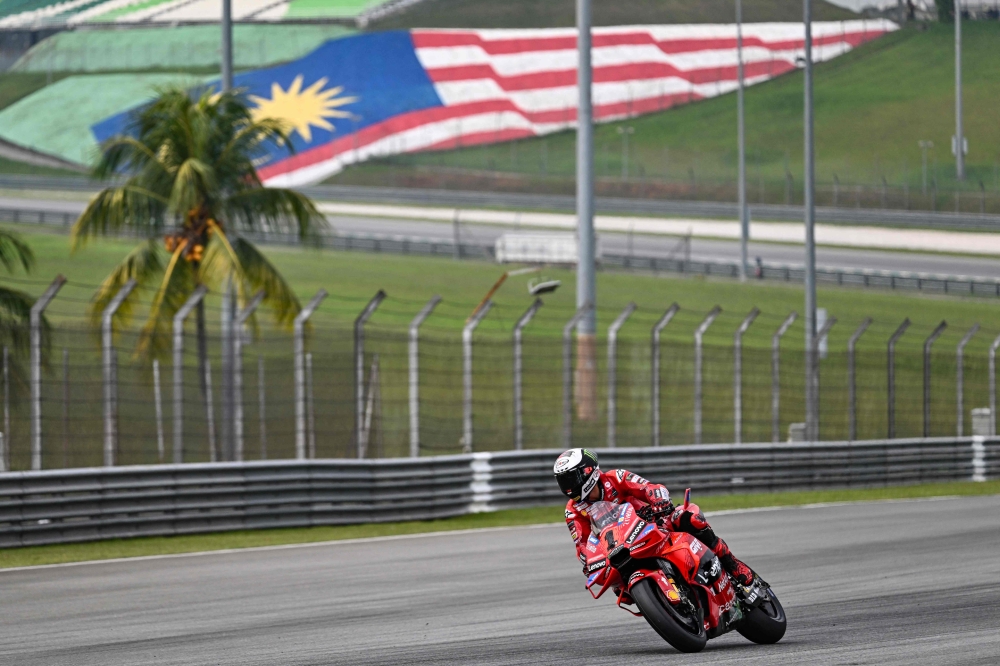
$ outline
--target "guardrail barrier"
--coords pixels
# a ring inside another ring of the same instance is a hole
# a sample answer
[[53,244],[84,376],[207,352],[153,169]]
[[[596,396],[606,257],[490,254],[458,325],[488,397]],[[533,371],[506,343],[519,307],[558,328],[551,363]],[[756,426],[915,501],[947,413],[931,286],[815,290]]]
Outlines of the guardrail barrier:
[[[563,499],[552,479],[551,466],[558,449],[430,457],[418,459],[274,461],[89,468],[0,474],[0,547],[8,547],[156,535],[172,535],[235,530],[433,519],[508,508],[559,504]],[[983,481],[1000,477],[1000,439],[975,437],[847,442],[685,446],[600,450],[603,469],[626,468],[678,491],[690,486],[699,494],[852,487],[963,480]]]

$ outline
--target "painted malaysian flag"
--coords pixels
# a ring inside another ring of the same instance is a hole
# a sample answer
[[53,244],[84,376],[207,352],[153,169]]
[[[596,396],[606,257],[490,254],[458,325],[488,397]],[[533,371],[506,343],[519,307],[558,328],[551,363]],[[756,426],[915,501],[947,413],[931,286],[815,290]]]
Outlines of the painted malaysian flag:
[[[245,89],[257,116],[283,119],[292,133],[295,155],[274,145],[258,170],[264,182],[281,187],[316,183],[350,165],[380,156],[491,143],[545,134],[573,127],[576,121],[576,42],[574,29],[535,29],[531,30],[421,30],[373,33],[330,41],[298,61],[236,76],[235,85]],[[635,116],[730,92],[737,86],[736,30],[733,24],[601,27],[593,30],[593,99],[595,119],[605,121]],[[804,27],[797,23],[770,23],[743,25],[746,83],[759,83],[797,68],[804,51]],[[814,60],[829,60],[898,27],[892,22],[881,20],[814,23]],[[125,111],[92,127],[98,141],[123,130],[129,114]]]

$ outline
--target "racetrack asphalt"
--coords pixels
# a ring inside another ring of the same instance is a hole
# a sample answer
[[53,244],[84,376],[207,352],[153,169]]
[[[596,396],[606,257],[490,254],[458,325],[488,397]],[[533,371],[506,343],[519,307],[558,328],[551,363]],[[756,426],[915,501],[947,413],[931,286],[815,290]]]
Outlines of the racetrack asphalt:
[[545,526],[431,535],[0,572],[0,663],[26,665],[258,664],[262,665],[349,664],[412,665],[451,664],[688,664],[997,664],[1000,644],[1000,496],[779,509],[711,516],[717,531],[774,586],[789,616],[788,634],[777,646],[756,646],[734,633],[712,640],[699,655],[680,655],[642,621],[614,607],[611,599],[592,600],[586,592],[565,526]]
[[[837,268],[882,270],[1000,278],[1000,264],[994,257],[952,255],[941,253],[819,246],[816,251],[818,265]],[[454,237],[454,226],[449,222],[349,215],[329,215],[329,221],[339,233],[403,236],[441,241],[451,241]],[[635,233],[602,232],[598,235],[603,252],[625,255],[633,252],[637,255],[678,259],[686,256],[677,236]],[[690,259],[697,261],[735,262],[740,258],[740,245],[737,240],[695,237],[691,240]],[[800,265],[804,262],[802,245],[752,241],[749,245],[749,255],[752,262],[758,256],[764,263]],[[39,199],[0,196],[0,208],[35,210],[78,215],[86,205],[82,200]],[[544,229],[486,224],[464,223],[460,227],[460,237],[465,242],[493,245],[498,237],[506,232],[545,233]]]

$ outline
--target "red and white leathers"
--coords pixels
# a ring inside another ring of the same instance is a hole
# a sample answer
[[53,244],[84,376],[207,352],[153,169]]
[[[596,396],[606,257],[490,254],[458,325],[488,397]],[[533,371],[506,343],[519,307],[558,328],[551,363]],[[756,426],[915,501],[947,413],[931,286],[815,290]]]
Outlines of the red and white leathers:
[[[650,505],[655,512],[663,514],[664,527],[669,530],[689,533],[699,539],[717,555],[723,565],[741,584],[749,586],[753,579],[753,573],[749,567],[734,557],[725,542],[716,535],[696,504],[689,504],[686,510],[682,507],[674,508],[670,501],[669,491],[662,485],[652,483],[641,477],[622,468],[607,472],[601,471],[599,483],[600,495],[595,501],[605,501],[617,504],[628,499],[638,510]],[[584,549],[591,532],[591,526],[587,511],[591,503],[585,498],[578,501],[568,500],[565,512],[567,525],[574,541],[579,559],[585,564],[587,559]]]

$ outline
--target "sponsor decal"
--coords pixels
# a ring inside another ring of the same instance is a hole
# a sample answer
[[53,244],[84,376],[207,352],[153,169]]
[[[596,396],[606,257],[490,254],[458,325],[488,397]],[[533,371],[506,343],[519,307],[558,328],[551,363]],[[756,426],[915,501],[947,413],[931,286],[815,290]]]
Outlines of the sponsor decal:
[[677,591],[671,588],[667,593],[667,598],[671,601],[676,602],[680,602],[680,597]]
[[607,559],[603,559],[588,565],[587,569],[588,573],[599,571],[607,566]]
[[627,480],[632,483],[639,485],[644,485],[649,483],[647,480],[639,476],[634,473],[628,473]]
[[630,585],[635,581],[643,577],[645,573],[641,571],[636,571],[629,577],[628,581],[628,585]]
[[575,519],[576,515],[573,511],[566,509],[565,512],[565,516],[567,520],[571,520]]
[[600,540],[599,539],[595,534],[591,533],[588,538],[588,543],[596,545],[599,544]]
[[632,545],[631,549],[635,550],[639,549],[647,544],[649,542],[646,540],[644,540]]
[[640,532],[639,538],[643,537],[654,531],[655,527],[653,524],[648,524],[641,533]]
[[717,557],[713,557],[710,573],[711,576],[716,576],[720,573],[721,569],[721,565],[720,561]]
[[588,542],[586,546],[586,550],[592,553],[596,552],[597,548],[596,544],[589,542]]
[[619,482],[622,482],[626,473],[625,470],[619,469],[618,469],[614,471]]
[[689,547],[691,552],[696,555],[703,550],[704,547],[699,540],[692,540]]
[[646,526],[645,522],[640,520],[634,527],[625,540],[627,544],[631,544],[637,538],[642,529]]
[[587,558],[582,552],[578,554],[578,556],[582,564],[586,565],[587,562]]

